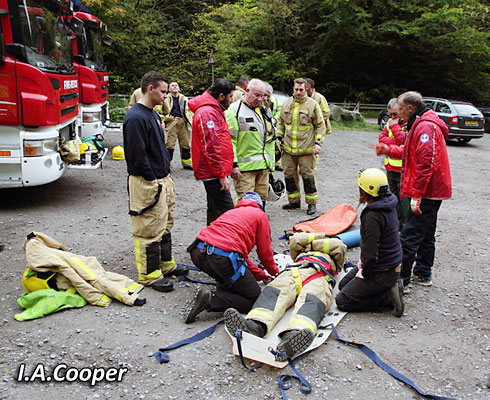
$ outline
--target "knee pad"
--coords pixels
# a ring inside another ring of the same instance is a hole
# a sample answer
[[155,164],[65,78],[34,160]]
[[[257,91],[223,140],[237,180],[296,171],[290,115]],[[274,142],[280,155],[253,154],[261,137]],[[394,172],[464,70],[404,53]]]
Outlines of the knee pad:
[[315,177],[314,176],[307,178],[303,178],[303,182],[305,193],[316,193],[317,190],[316,189]]
[[285,178],[285,180],[286,190],[291,193],[291,192],[295,192],[298,191],[295,180],[294,178]]

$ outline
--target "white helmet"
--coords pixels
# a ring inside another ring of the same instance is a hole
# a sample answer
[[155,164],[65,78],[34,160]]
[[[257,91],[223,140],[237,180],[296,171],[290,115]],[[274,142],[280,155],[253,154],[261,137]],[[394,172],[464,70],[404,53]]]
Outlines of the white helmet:
[[268,197],[267,200],[270,201],[274,202],[278,200],[284,195],[285,191],[285,185],[283,181],[279,178],[275,180],[271,179],[269,185]]

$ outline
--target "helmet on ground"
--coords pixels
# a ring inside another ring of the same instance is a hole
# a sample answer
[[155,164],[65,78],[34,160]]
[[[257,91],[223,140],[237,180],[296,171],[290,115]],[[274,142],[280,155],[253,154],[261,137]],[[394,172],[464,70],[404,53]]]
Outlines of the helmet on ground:
[[285,185],[283,181],[279,178],[275,180],[272,177],[269,182],[268,201],[276,201],[278,200],[284,195],[285,191]]
[[22,284],[26,292],[31,292],[43,289],[51,289],[58,290],[56,279],[56,272],[36,272],[29,268],[26,268],[22,278]]
[[96,153],[98,152],[96,146],[93,144],[89,142],[84,142],[79,145],[80,150],[80,155],[82,155],[88,153]]
[[125,159],[125,155],[123,147],[120,145],[116,146],[112,149],[112,159],[117,160],[123,160]]
[[243,195],[242,199],[250,199],[256,202],[263,211],[263,203],[261,198],[259,194],[255,192],[247,192]]
[[388,182],[386,174],[381,170],[377,168],[369,168],[361,171],[358,180],[358,186],[373,197],[384,196],[388,193]]

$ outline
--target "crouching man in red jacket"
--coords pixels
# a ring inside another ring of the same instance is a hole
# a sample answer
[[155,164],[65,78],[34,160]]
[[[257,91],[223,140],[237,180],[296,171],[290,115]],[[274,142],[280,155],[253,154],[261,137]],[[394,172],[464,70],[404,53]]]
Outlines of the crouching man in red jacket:
[[[279,271],[274,260],[270,239],[271,231],[269,221],[263,209],[262,200],[256,192],[247,192],[233,209],[226,212],[208,226],[201,230],[196,239],[187,250],[190,254],[193,262],[198,268],[209,275],[217,281],[216,291],[212,291],[205,287],[199,287],[195,292],[191,302],[185,313],[185,323],[192,323],[198,314],[205,310],[212,312],[223,312],[231,306],[242,313],[248,313],[262,291],[256,282],[261,280],[268,284]],[[269,274],[249,260],[248,255],[255,245],[257,249],[257,253],[261,263]]]

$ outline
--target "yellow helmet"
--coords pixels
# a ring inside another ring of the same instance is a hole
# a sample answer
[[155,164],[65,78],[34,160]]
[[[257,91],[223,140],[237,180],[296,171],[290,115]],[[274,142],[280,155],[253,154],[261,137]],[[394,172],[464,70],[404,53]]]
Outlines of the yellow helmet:
[[84,142],[79,145],[80,150],[80,155],[82,155],[86,153],[97,153],[97,149],[94,144],[93,144],[89,142]]
[[369,168],[361,171],[360,175],[358,179],[358,183],[359,187],[369,194],[374,197],[383,196],[387,194],[388,190],[388,182],[386,174],[381,170],[377,168]]
[[124,150],[122,146],[120,145],[116,146],[112,149],[112,158],[115,160],[124,160],[125,158]]
[[22,278],[22,285],[26,292],[31,292],[43,289],[53,289],[58,290],[56,282],[56,272],[36,272],[30,269],[31,268],[26,268]]

